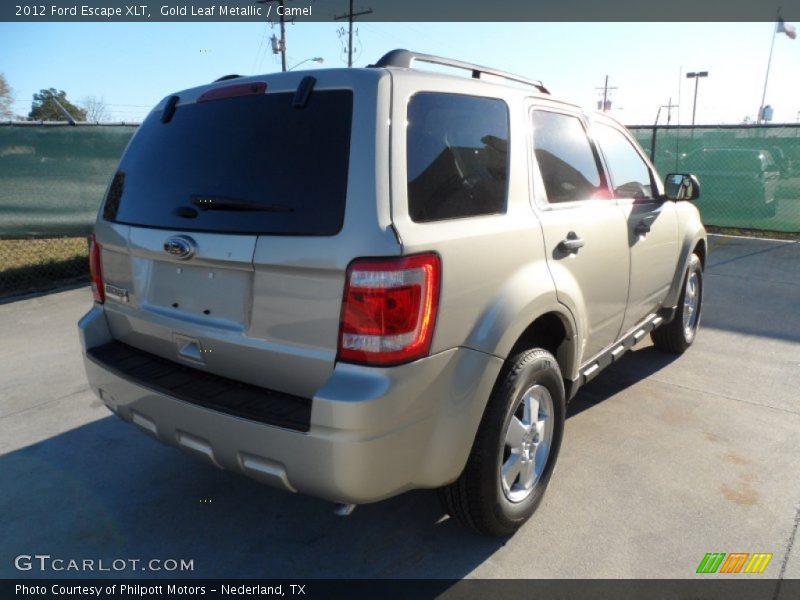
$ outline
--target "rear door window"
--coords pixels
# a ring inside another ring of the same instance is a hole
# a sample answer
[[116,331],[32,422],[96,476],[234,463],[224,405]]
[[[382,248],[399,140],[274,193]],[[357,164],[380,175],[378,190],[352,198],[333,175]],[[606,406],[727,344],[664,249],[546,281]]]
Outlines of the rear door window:
[[134,225],[182,230],[258,234],[304,235],[333,235],[342,228],[346,200],[353,99],[351,90],[314,90],[304,108],[292,107],[294,93],[257,94],[179,105],[169,123],[161,123],[161,111],[148,116],[126,152],[109,189],[103,213],[107,220]]
[[427,222],[500,213],[505,212],[508,181],[508,164],[509,122],[507,105],[502,100],[453,94],[425,92],[416,94],[409,102],[407,117],[407,174],[408,208],[411,219],[416,222]]

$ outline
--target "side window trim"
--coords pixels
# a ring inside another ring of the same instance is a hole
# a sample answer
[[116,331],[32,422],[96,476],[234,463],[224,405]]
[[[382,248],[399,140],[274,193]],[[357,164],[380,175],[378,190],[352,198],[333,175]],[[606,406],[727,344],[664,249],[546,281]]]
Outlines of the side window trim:
[[532,199],[532,205],[539,210],[561,210],[579,207],[597,200],[587,199],[553,203],[549,202],[538,162],[535,156],[535,134],[533,122],[534,111],[549,112],[566,116],[577,118],[581,125],[589,143],[598,171],[600,179],[600,187],[606,189],[612,197],[602,202],[615,202],[616,199],[611,188],[610,180],[604,158],[594,137],[591,123],[583,111],[537,103],[535,99],[530,99],[525,105],[526,114],[528,154],[529,182],[530,195]]

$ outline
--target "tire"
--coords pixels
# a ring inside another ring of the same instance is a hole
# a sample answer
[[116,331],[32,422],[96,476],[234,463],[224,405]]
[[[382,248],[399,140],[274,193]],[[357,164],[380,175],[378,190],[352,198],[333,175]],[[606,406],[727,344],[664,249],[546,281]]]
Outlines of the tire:
[[[462,524],[482,534],[493,536],[507,536],[512,534],[529,519],[540,503],[554,469],[563,435],[566,403],[563,379],[555,358],[542,348],[522,352],[510,359],[498,378],[489,400],[464,471],[455,482],[438,490],[445,511]],[[502,468],[507,467],[509,485],[503,485]],[[514,441],[514,450],[506,443],[507,439]],[[536,418],[531,418],[535,409]]]
[[679,304],[674,318],[669,322],[655,329],[651,334],[651,338],[656,348],[671,353],[683,353],[691,346],[695,339],[701,316],[703,289],[703,278],[702,263],[697,255],[692,254],[689,259],[689,263],[686,276],[683,283]]

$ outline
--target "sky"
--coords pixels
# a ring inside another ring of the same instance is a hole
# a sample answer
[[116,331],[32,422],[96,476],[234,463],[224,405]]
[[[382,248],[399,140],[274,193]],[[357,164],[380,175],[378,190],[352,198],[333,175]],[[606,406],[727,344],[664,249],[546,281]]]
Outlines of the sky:
[[[356,66],[366,66],[393,48],[406,48],[487,65],[542,80],[554,95],[595,110],[606,74],[613,89],[611,114],[627,125],[654,123],[660,105],[681,104],[672,113],[672,123],[691,123],[694,81],[684,78],[687,71],[709,71],[709,77],[699,82],[696,120],[698,124],[740,123],[747,117],[754,119],[761,102],[770,43],[775,42],[766,103],[774,107],[774,122],[798,122],[800,115],[800,41],[775,33],[775,23],[409,23],[359,22]],[[74,104],[90,96],[103,98],[114,121],[140,121],[154,104],[172,92],[208,82],[231,72],[245,75],[280,71],[280,56],[272,54],[268,38],[279,30],[266,23],[0,23],[0,69],[15,92],[14,112],[27,116],[33,94],[43,88],[63,89]],[[286,26],[289,67],[309,58],[323,57],[323,68],[347,66],[338,32],[341,23],[297,23]],[[306,62],[297,69],[320,67],[313,62]],[[666,123],[667,109],[662,108],[659,123]]]

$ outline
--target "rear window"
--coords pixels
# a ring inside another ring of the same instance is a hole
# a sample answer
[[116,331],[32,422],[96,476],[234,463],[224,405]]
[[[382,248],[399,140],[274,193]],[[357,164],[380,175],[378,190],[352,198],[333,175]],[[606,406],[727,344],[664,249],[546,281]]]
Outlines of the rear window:
[[297,235],[333,235],[341,229],[345,210],[353,97],[350,90],[313,91],[305,107],[293,108],[294,93],[249,95],[178,106],[170,122],[161,123],[161,112],[151,114],[142,125],[125,154],[109,189],[103,213],[104,218],[121,223],[160,228],[236,233]]
[[408,104],[407,153],[407,174],[408,206],[411,219],[416,222],[426,222],[505,212],[508,175],[508,153],[509,135],[508,112],[506,104],[501,100],[452,94],[426,92],[415,95]]

